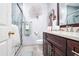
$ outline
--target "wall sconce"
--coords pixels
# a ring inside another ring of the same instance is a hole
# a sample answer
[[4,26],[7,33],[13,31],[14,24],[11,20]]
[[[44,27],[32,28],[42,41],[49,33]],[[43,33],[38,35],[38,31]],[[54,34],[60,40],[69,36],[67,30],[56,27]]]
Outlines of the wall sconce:
[[53,8],[49,16],[50,21],[51,20],[56,20],[56,17],[54,9]]

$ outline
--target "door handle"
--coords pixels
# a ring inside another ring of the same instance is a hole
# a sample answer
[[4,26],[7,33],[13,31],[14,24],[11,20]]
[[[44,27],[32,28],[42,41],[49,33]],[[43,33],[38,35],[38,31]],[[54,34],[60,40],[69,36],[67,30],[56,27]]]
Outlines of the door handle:
[[16,34],[13,32],[8,32],[8,36],[11,37],[9,36]]

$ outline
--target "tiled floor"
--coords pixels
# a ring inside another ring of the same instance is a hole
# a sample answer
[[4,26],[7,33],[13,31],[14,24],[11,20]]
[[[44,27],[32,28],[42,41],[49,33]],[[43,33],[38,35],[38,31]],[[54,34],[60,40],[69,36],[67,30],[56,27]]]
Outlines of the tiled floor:
[[38,44],[36,45],[27,45],[23,46],[19,53],[18,52],[18,56],[43,56],[43,49],[42,44]]

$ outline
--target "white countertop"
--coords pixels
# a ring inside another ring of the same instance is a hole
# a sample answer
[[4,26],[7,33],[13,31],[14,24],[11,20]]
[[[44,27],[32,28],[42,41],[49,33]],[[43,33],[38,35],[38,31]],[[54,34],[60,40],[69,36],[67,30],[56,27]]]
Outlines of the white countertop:
[[46,32],[52,34],[63,37],[68,38],[74,40],[79,41],[79,32],[71,32],[59,31],[54,31],[50,32]]

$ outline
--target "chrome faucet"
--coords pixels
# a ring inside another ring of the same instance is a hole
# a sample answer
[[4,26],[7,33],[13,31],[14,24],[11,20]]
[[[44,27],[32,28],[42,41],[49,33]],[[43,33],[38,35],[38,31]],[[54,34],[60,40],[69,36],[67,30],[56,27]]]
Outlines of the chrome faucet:
[[66,28],[67,30],[65,31],[70,32],[74,32],[74,31],[72,26],[66,26]]

